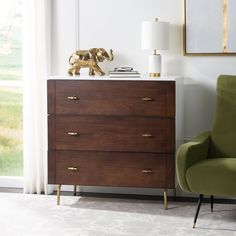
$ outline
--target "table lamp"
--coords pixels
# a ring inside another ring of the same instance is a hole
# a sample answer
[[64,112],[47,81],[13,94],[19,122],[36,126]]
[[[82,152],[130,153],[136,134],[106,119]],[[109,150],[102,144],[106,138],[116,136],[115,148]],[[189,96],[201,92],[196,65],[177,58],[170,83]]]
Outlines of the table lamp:
[[169,46],[169,23],[167,22],[159,22],[157,17],[154,21],[146,21],[142,22],[142,49],[147,50],[152,50],[153,54],[149,56],[149,64],[148,69],[149,77],[160,77],[161,75],[161,55],[157,54],[157,50],[168,50]]

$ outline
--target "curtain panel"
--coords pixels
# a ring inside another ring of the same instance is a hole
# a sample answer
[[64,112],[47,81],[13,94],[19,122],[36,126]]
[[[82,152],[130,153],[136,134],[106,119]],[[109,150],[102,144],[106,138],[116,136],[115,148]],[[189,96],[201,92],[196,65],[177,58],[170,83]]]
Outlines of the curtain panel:
[[47,184],[47,91],[47,79],[50,72],[51,59],[50,55],[51,47],[51,0],[23,0],[23,82],[23,131],[24,153],[24,193],[48,193],[50,190]]

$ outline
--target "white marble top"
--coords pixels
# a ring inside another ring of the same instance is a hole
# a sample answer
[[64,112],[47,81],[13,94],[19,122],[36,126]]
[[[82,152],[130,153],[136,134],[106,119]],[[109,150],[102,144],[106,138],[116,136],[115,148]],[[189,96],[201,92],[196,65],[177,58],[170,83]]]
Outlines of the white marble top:
[[164,76],[155,78],[151,78],[147,76],[142,76],[139,78],[111,78],[108,76],[89,76],[85,75],[77,76],[59,75],[55,76],[50,76],[49,79],[56,80],[96,80],[101,80],[118,81],[176,81],[176,79],[181,79],[181,77],[179,76]]

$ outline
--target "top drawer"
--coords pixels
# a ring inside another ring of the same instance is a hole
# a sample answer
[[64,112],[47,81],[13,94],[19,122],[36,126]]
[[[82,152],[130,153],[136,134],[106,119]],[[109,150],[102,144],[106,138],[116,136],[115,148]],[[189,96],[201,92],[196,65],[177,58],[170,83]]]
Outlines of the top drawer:
[[95,115],[133,115],[156,116],[172,117],[175,116],[175,81],[159,81],[155,82],[147,81],[105,81],[103,80],[99,81],[79,80],[75,81],[67,80],[48,80],[48,114],[72,114]]

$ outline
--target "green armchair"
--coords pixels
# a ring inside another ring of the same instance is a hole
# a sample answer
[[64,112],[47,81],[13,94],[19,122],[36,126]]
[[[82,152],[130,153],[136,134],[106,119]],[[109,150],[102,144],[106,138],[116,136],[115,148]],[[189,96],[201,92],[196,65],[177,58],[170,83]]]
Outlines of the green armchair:
[[194,220],[193,228],[195,228],[196,222],[204,195],[211,195],[211,210],[213,211],[213,195],[230,196],[236,196],[236,76],[222,75],[218,78],[217,85],[217,98],[216,111],[212,129],[211,131],[203,133],[190,142],[184,144],[180,146],[177,152],[176,162],[177,176],[180,187],[183,191],[200,194],[197,208]]

